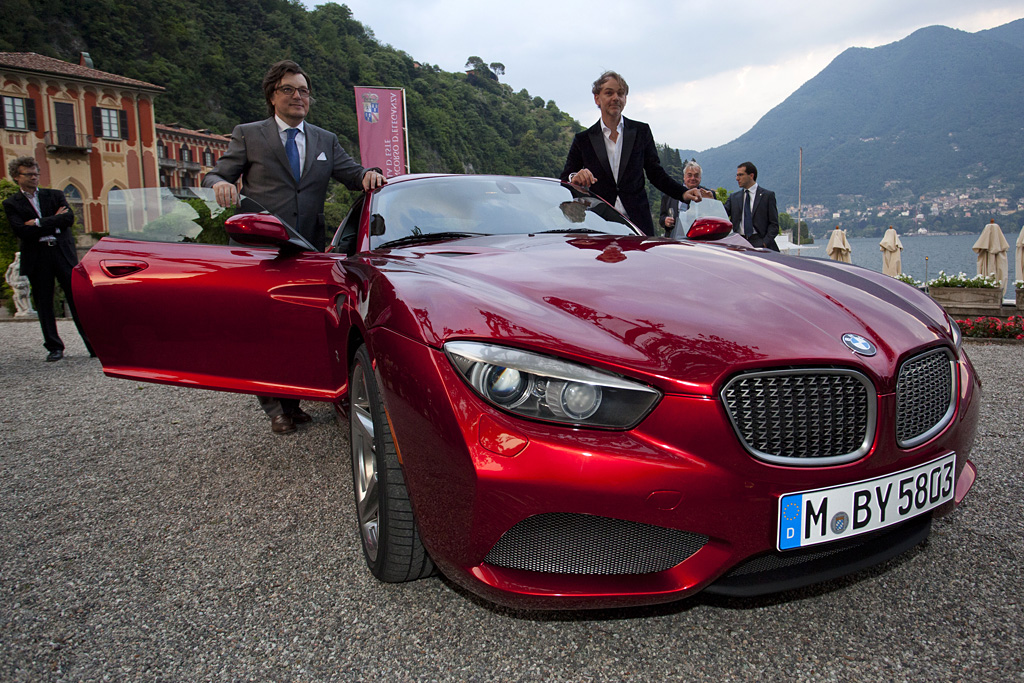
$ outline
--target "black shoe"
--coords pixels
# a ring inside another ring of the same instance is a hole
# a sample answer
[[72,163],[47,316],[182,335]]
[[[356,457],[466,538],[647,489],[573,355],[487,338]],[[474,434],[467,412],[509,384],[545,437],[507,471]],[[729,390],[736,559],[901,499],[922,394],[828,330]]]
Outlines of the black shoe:
[[45,362],[52,362],[61,360],[63,357],[63,351],[58,349],[50,352],[46,357]]
[[296,427],[290,416],[282,414],[271,418],[272,432],[276,434],[284,434],[294,432],[296,431]]
[[300,408],[296,408],[291,412],[287,414],[296,425],[310,423],[313,418],[307,413]]

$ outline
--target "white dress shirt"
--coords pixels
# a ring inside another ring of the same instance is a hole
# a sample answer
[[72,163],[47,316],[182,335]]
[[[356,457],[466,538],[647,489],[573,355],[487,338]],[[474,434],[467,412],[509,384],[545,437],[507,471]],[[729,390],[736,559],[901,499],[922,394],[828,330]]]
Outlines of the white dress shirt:
[[[617,184],[620,164],[623,146],[623,122],[620,116],[617,128],[617,136],[615,141],[612,141],[611,136],[612,131],[605,123],[603,119],[601,121],[602,130],[607,154],[613,175],[613,181]],[[626,214],[621,198],[617,195],[614,206],[621,214]]]
[[[300,165],[300,169],[304,169],[305,165],[306,150],[304,126],[304,120],[294,127],[300,131],[295,137],[296,145],[299,153]],[[275,120],[279,129],[279,135],[282,142],[282,146],[285,146],[288,136],[286,131],[293,127],[290,126],[275,114]]]

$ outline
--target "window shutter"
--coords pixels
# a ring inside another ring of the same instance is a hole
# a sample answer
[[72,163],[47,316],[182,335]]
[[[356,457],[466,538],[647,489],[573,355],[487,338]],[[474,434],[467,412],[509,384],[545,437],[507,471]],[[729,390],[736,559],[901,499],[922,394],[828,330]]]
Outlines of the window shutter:
[[92,116],[94,133],[94,137],[98,139],[103,137],[102,118],[101,109],[98,107],[92,107]]
[[121,139],[128,139],[128,118],[127,111],[123,110],[119,110],[120,136]]
[[37,131],[37,123],[35,102],[32,98],[25,99],[26,121],[28,130],[33,131]]

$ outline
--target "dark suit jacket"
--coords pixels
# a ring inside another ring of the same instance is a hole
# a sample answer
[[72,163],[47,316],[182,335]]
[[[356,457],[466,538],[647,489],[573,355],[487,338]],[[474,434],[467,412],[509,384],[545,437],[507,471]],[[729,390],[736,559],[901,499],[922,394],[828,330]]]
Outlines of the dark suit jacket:
[[574,136],[560,179],[567,182],[569,174],[587,167],[598,181],[589,188],[595,194],[613,204],[620,198],[629,218],[648,235],[654,235],[654,226],[645,186],[645,176],[657,189],[679,200],[687,188],[671,178],[661,165],[651,130],[647,124],[623,117],[623,143],[618,178],[613,177],[606,149],[600,120],[589,129]]
[[[72,227],[75,215],[62,192],[58,190],[39,188],[38,197],[42,215],[38,226],[26,225],[27,222],[38,217],[30,201],[20,190],[2,202],[10,225],[21,242],[21,253],[20,270],[22,275],[32,278],[39,263],[42,250],[55,248],[39,243],[40,238],[46,236],[55,236],[60,254],[73,266],[78,262]],[[68,211],[59,215],[55,214],[61,206],[67,207]]]
[[[752,222],[754,233],[749,240],[753,246],[766,248],[776,251],[780,251],[774,239],[779,233],[779,223],[777,205],[775,193],[758,185],[755,195],[752,210]],[[746,190],[739,190],[729,196],[725,203],[726,212],[732,223],[734,232],[743,235],[743,205]]]
[[305,159],[299,182],[294,180],[274,116],[265,120],[239,125],[233,130],[228,150],[218,161],[215,167],[203,180],[203,187],[211,187],[219,181],[235,182],[242,178],[241,193],[252,198],[295,229],[321,251],[325,248],[325,220],[323,212],[329,180],[334,178],[352,190],[359,190],[365,170],[342,149],[336,135],[309,123],[304,123]]
[[[681,211],[685,212],[687,210],[689,203],[673,198],[664,193],[662,196],[658,225],[667,231],[671,229],[665,223],[665,219],[668,217],[670,208],[673,211],[672,216],[678,220]],[[699,184],[697,189],[713,191]]]

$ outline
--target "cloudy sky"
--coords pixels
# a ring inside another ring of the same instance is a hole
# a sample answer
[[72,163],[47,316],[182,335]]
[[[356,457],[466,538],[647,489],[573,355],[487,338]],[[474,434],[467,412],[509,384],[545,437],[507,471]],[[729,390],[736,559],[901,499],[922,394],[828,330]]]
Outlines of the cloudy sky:
[[[552,101],[586,126],[598,119],[590,88],[592,81],[607,68],[621,72],[631,87],[625,115],[651,124],[656,140],[677,148],[703,150],[729,142],[741,134],[849,47],[874,47],[897,41],[925,26],[942,25],[971,32],[991,28],[1024,17],[1022,0],[862,0],[854,2],[779,0],[757,3],[722,3],[685,0],[579,1],[524,0],[504,3],[462,0],[344,0],[356,19],[371,29],[379,41],[447,71],[461,71],[470,55],[506,65],[502,82]],[[321,2],[304,0],[310,8]]]

